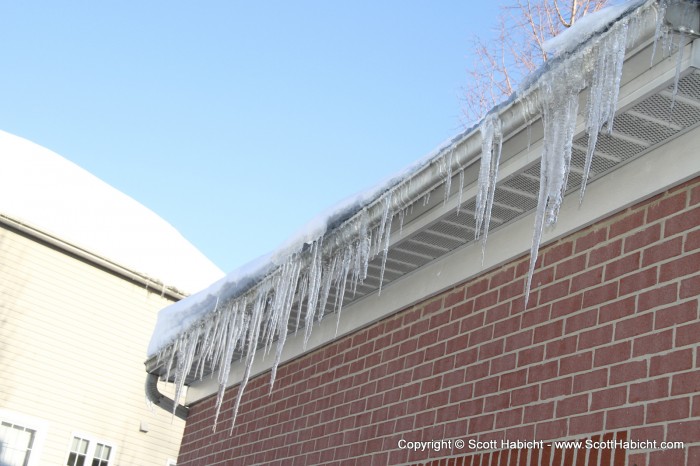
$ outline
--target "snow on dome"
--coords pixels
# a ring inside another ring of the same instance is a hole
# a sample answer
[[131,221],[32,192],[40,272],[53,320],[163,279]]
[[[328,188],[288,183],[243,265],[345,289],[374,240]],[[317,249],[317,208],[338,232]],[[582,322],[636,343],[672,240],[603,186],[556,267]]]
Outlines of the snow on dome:
[[223,272],[167,222],[152,211],[75,164],[47,149],[20,137],[0,130],[0,214],[22,222],[149,278],[184,292],[195,292],[223,276]]

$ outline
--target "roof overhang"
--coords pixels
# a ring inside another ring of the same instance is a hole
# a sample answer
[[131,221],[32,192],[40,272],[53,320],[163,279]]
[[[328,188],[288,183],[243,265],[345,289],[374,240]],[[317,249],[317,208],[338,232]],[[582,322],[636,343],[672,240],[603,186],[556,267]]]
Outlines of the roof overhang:
[[[280,362],[289,361],[305,353],[522,255],[529,250],[532,236],[533,214],[538,198],[540,161],[543,144],[543,127],[536,102],[536,90],[496,110],[503,126],[503,146],[488,243],[483,261],[481,245],[475,238],[475,211],[482,138],[478,126],[466,131],[445,145],[423,166],[391,188],[402,209],[403,222],[393,222],[384,268],[382,254],[378,254],[369,262],[367,278],[355,288],[344,288],[342,318],[336,322],[334,302],[341,288],[332,289],[325,310],[327,315],[315,328],[305,345],[304,330],[295,324],[304,318],[303,305],[298,319],[290,319],[289,334]],[[545,235],[544,242],[552,241],[681,181],[700,174],[700,160],[696,152],[700,119],[700,44],[685,36],[681,60],[678,53],[668,56],[654,51],[656,20],[652,11],[644,17],[639,36],[627,50],[613,133],[600,134],[585,201],[579,209],[576,192],[581,183],[586,146],[585,123],[580,115],[573,141],[572,167],[568,187],[569,192],[556,227]],[[186,402],[191,403],[216,393],[219,383],[205,363],[197,375],[193,369],[184,382],[190,386]],[[226,385],[230,387],[243,379],[246,365],[239,352],[234,358]],[[374,225],[380,222],[385,210],[385,192],[366,207]],[[147,363],[147,371],[172,380],[166,361],[152,357]],[[274,367],[274,355],[261,356],[254,361],[250,375],[259,374]],[[340,244],[353,223],[347,219],[330,232],[334,244]],[[586,88],[579,96],[580,108],[585,107],[588,92]],[[673,96],[675,75],[680,77],[677,96]]]

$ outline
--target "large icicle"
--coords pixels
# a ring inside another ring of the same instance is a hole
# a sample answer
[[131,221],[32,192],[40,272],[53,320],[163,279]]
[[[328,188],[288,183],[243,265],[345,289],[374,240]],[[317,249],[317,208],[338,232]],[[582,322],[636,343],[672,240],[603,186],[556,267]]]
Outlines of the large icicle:
[[583,175],[580,190],[580,203],[583,200],[599,132],[604,125],[608,134],[612,133],[614,116],[616,109],[627,41],[628,18],[624,18],[615,24],[612,30],[606,34],[594,45],[595,63],[592,75],[587,110],[588,115],[586,127],[589,137]]
[[[476,226],[475,239],[482,238],[482,264],[484,259],[485,247],[489,228],[497,178],[503,141],[501,121],[497,114],[490,114],[483,122],[480,127],[482,142],[481,162],[478,181],[475,218]],[[494,154],[494,143],[497,147]]]
[[525,306],[527,306],[534,270],[543,231],[545,225],[552,225],[556,222],[566,189],[571,159],[572,142],[577,121],[578,95],[585,85],[585,77],[582,72],[583,68],[583,58],[578,55],[568,59],[565,63],[551,71],[541,78],[539,85],[544,131],[544,142],[540,173],[540,187],[536,212],[533,238],[530,255],[530,263],[525,292]]

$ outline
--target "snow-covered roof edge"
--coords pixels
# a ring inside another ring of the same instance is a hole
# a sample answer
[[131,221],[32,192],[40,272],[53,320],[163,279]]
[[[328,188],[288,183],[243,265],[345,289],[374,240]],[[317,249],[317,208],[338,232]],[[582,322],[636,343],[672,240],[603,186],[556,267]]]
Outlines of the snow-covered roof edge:
[[21,137],[0,130],[0,214],[60,240],[167,287],[190,294],[224,274],[214,264],[171,225],[148,208],[57,153]]
[[[597,133],[604,125],[612,123],[626,48],[643,36],[652,35],[657,21],[649,16],[662,17],[664,5],[658,10],[654,0],[632,2],[612,16],[605,16],[597,28],[591,28],[584,42],[567,48],[565,53],[551,60],[528,80],[526,88],[494,110],[478,125],[465,131],[408,170],[373,192],[366,204],[358,203],[344,221],[331,229],[326,221],[321,235],[312,241],[296,245],[279,256],[270,255],[253,269],[261,275],[243,286],[239,286],[254,275],[245,270],[231,281],[222,280],[200,295],[168,308],[161,313],[175,331],[165,339],[155,335],[148,352],[152,356],[158,352],[159,364],[166,363],[167,377],[173,369],[177,385],[181,387],[185,376],[191,372],[197,351],[199,360],[195,372],[201,374],[204,369],[203,357],[215,368],[219,367],[220,402],[228,375],[228,363],[234,351],[241,351],[245,358],[246,371],[238,393],[237,407],[249,376],[257,341],[269,348],[277,338],[277,354],[272,370],[273,384],[281,350],[284,345],[294,300],[307,303],[305,330],[307,339],[318,309],[322,312],[329,288],[335,286],[343,297],[345,287],[364,280],[368,260],[388,251],[392,218],[441,183],[448,194],[452,176],[481,158],[477,205],[477,220],[485,242],[503,137],[542,116],[545,142],[542,160],[542,178],[531,257],[532,266],[537,256],[542,227],[555,222],[565,187],[571,155],[571,143],[577,118],[579,92],[586,87],[591,88],[586,127],[593,141],[588,156],[592,156]],[[336,309],[342,309],[342,299]]]

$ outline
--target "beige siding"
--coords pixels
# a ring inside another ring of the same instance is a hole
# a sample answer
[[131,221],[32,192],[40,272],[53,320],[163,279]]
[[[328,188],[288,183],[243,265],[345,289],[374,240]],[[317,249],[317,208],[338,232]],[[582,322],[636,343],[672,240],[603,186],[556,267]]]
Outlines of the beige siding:
[[[41,421],[46,429],[39,465],[65,465],[72,434],[77,432],[112,444],[115,448],[115,465],[165,465],[168,458],[176,458],[184,423],[158,408],[149,408],[144,393],[145,372],[143,365],[148,342],[158,311],[170,302],[165,298],[137,284],[3,227],[0,231],[0,380],[0,410]],[[142,422],[149,426],[147,434],[139,430]]]

